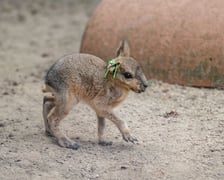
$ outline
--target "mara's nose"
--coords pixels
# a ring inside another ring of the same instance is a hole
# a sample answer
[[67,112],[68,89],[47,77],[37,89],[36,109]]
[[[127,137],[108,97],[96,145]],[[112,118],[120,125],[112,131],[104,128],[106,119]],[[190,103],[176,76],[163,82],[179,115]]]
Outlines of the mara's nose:
[[144,87],[147,88],[149,86],[146,84],[144,84]]

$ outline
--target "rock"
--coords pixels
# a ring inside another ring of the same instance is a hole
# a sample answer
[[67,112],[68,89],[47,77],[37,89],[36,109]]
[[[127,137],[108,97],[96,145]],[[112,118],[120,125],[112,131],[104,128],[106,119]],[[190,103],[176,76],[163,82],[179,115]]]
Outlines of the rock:
[[113,0],[110,1],[102,0],[90,19],[84,33],[81,45],[80,52],[93,54],[107,61],[115,57],[117,48],[121,39],[127,38],[131,48],[131,55],[141,63],[148,78],[161,80],[165,82],[200,87],[224,87],[224,43],[223,39],[224,19],[224,15],[223,11],[224,5],[224,1],[220,0],[216,1],[211,1],[207,0],[201,1],[188,0],[176,1],[151,0],[131,1],[128,3],[124,0],[117,1]]

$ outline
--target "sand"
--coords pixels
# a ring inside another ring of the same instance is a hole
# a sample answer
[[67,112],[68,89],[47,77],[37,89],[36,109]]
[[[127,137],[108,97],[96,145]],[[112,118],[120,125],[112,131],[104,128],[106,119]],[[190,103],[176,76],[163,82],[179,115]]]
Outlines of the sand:
[[43,83],[43,78],[50,65],[63,55],[73,52],[78,52],[83,32],[89,16],[99,1],[95,0],[67,0],[63,1],[55,0],[39,0],[35,1],[27,0],[20,1],[14,0],[0,0],[0,106],[1,110],[0,117],[0,179],[123,179],[185,179],[224,179],[224,90],[210,89],[201,89],[171,85],[150,79],[150,86],[145,93],[139,94],[131,93],[123,104],[115,109],[116,114],[127,122],[132,132],[139,139],[138,143],[134,144],[123,141],[120,134],[115,125],[107,120],[107,138],[112,141],[114,145],[105,147],[99,146],[97,142],[96,118],[94,113],[89,107],[82,103],[75,107],[62,123],[61,128],[82,147],[77,151],[59,147],[54,141],[45,135],[42,114],[42,98],[41,87]]

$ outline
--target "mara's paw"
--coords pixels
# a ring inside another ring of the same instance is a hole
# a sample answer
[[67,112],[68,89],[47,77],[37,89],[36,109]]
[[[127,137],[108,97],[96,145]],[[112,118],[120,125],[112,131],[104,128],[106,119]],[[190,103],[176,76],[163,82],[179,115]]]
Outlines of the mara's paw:
[[109,141],[100,140],[98,144],[102,146],[111,146],[113,144],[111,143],[113,142]]
[[69,148],[69,149],[78,150],[80,146],[75,142],[65,137],[63,137],[58,140],[58,144],[62,147]]
[[130,134],[125,134],[127,135],[123,135],[123,140],[127,141],[125,142],[130,142],[134,143],[138,141],[136,137],[131,136]]
[[49,130],[45,130],[45,135],[50,137],[54,137],[52,132]]

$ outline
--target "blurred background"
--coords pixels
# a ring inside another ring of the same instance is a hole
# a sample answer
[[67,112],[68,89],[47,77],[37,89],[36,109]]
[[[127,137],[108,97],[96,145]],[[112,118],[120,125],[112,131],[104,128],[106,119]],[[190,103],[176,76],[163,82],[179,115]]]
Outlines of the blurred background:
[[27,0],[20,1],[14,0],[1,0],[0,3],[0,75],[1,79],[11,80],[19,82],[23,81],[30,76],[38,76],[40,77],[38,81],[43,78],[45,70],[62,55],[74,52],[79,52],[80,42],[88,19],[96,5],[99,3],[99,0]]

